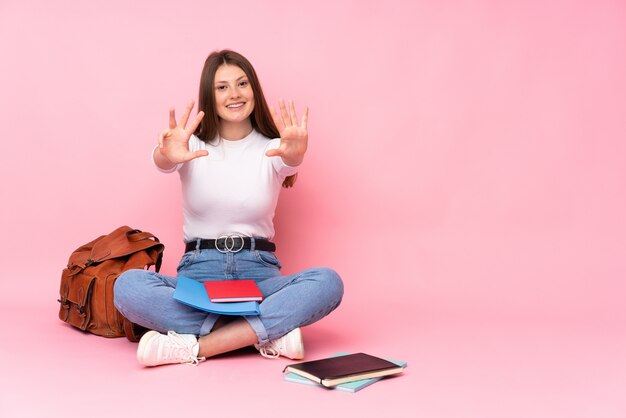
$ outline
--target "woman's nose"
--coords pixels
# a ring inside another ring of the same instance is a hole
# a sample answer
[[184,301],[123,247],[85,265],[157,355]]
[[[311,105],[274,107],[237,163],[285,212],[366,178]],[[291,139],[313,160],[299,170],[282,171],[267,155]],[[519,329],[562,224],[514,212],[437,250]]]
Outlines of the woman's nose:
[[236,98],[240,97],[240,91],[238,87],[235,87],[230,90],[231,96],[231,98]]

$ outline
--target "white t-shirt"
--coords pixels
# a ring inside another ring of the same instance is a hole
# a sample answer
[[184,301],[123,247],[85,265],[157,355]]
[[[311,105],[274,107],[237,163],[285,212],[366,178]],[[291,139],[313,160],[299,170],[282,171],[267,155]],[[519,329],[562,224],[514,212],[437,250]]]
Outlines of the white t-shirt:
[[224,234],[238,234],[244,236],[272,239],[274,235],[273,219],[283,179],[297,172],[297,167],[286,166],[280,157],[266,157],[265,152],[280,145],[280,138],[270,140],[254,130],[246,137],[238,141],[218,140],[212,142],[216,145],[206,144],[194,135],[189,140],[189,151],[207,150],[209,155],[178,165],[170,170],[159,170],[165,172],[179,171],[182,187],[184,223],[183,230],[185,242],[189,242],[198,238],[207,239],[214,239]]

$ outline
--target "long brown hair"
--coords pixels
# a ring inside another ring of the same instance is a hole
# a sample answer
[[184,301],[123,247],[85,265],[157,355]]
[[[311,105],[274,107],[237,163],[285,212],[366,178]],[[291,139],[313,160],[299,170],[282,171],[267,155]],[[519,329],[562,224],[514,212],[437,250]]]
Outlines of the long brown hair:
[[[234,51],[225,49],[220,51],[214,51],[207,57],[202,71],[199,89],[198,111],[204,111],[205,115],[196,130],[195,135],[204,142],[208,143],[215,138],[218,133],[219,123],[219,117],[216,111],[214,81],[216,72],[219,67],[224,64],[234,65],[242,69],[248,78],[253,92],[255,104],[253,111],[250,116],[252,127],[267,138],[278,138],[280,135],[274,123],[256,73],[251,63],[242,55]],[[283,187],[292,187],[295,182],[297,174],[286,177],[283,183]]]

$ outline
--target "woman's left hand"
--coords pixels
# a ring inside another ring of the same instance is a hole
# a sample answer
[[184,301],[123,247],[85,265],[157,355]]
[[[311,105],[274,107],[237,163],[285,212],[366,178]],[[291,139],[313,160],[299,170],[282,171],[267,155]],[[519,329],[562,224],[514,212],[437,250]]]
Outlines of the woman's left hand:
[[307,149],[308,135],[307,127],[308,113],[308,106],[305,110],[300,123],[298,123],[295,107],[293,101],[289,100],[289,109],[288,110],[283,99],[279,99],[280,115],[276,112],[274,108],[270,106],[270,111],[274,122],[280,134],[280,147],[267,151],[266,155],[270,157],[276,156],[280,156],[285,164],[294,167],[300,165],[304,159],[304,155]]

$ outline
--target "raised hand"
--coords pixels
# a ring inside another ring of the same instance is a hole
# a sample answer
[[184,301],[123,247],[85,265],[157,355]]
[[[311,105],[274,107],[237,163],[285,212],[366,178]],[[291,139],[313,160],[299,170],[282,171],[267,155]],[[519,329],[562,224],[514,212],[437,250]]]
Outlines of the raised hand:
[[170,108],[169,115],[169,128],[161,132],[159,136],[159,150],[161,155],[174,165],[192,160],[192,159],[208,155],[208,151],[202,150],[190,152],[188,143],[191,136],[204,116],[204,112],[199,112],[189,127],[186,127],[189,117],[194,106],[194,100],[187,105],[178,125],[176,121],[174,108]]
[[308,135],[307,127],[308,115],[308,106],[305,110],[300,123],[298,121],[293,101],[289,100],[288,104],[289,108],[287,109],[284,99],[279,99],[280,114],[277,113],[273,107],[270,107],[270,111],[275,124],[280,134],[280,147],[267,151],[266,156],[277,156],[281,157],[284,163],[290,166],[297,166],[301,164],[307,149]]

